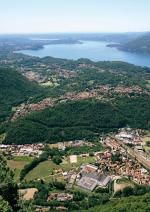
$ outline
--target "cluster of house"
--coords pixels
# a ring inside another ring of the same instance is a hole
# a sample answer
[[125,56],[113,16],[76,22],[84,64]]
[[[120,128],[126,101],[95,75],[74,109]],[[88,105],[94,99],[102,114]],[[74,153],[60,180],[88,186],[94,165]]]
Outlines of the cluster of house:
[[150,93],[146,91],[143,91],[140,87],[134,86],[136,87],[126,87],[120,86],[115,88],[108,85],[100,85],[102,86],[98,86],[98,87],[91,90],[80,92],[69,92],[59,98],[60,102],[64,102],[68,100],[82,100],[92,98],[96,98],[98,99],[103,98],[103,95],[108,94],[110,94],[114,92],[117,93],[121,93],[125,94],[136,93],[140,94],[143,93],[150,95]]
[[68,79],[76,76],[76,72],[74,71],[64,69],[58,68],[60,69],[56,69],[55,74],[56,72],[57,76]]
[[101,73],[105,72],[107,71],[103,69],[98,67],[97,66],[92,64],[80,63],[78,66],[79,70],[81,68],[85,68],[86,69],[87,68],[94,69]]
[[130,154],[135,156],[138,161],[144,165],[150,170],[150,158],[149,153],[148,153],[144,151],[144,147],[145,143],[144,144],[139,134],[138,130],[133,130],[129,128],[125,128],[127,129],[121,129],[120,131],[115,137],[119,143],[125,146],[125,145],[129,145],[133,148],[128,151]]
[[95,91],[91,90],[92,91],[86,91],[77,93],[75,92],[69,92],[65,94],[65,95],[60,98],[60,102],[64,102],[68,100],[82,100],[94,97],[97,95]]
[[28,114],[29,112],[34,111],[39,111],[44,109],[48,107],[53,107],[54,105],[54,100],[53,102],[52,98],[47,98],[37,103],[33,104],[27,104],[29,103],[25,104],[26,103],[21,104],[21,105],[17,110],[12,118],[12,121],[16,120],[18,117],[22,117]]
[[[104,142],[104,143],[108,149],[107,151],[102,154],[98,162],[99,166],[100,169],[105,170],[110,173],[112,178],[115,176],[122,176],[127,177],[131,179],[139,184],[150,184],[150,176],[148,171],[140,165],[140,163],[136,161],[133,155],[133,159],[128,153],[115,139],[110,138],[106,138]],[[112,161],[112,156],[118,154],[118,158],[114,161]]]
[[94,144],[85,140],[72,140],[74,141],[60,142],[56,143],[55,145],[51,145],[52,148],[58,148],[60,150],[65,150],[67,146],[68,147],[78,147],[87,146],[91,147],[95,145]]
[[95,145],[94,144],[90,142],[88,142],[84,140],[73,140],[75,141],[70,141],[69,144],[70,147],[76,147],[87,146],[91,147]]
[[92,98],[102,98],[102,96],[100,95],[108,93],[108,87],[104,85],[105,86],[99,86],[99,88],[90,90],[89,91],[77,92],[79,93],[75,92],[69,92],[65,94],[66,95],[60,97],[60,102],[64,102],[68,100],[82,100]]
[[75,171],[71,170],[69,172],[65,172],[63,173],[64,179],[67,183],[66,188],[70,189],[71,188],[72,188],[75,182],[77,177],[77,173]]
[[[94,156],[97,158],[96,165],[88,164],[81,165],[80,171],[76,170],[71,170],[67,172],[63,172],[63,176],[67,183],[67,188],[71,188],[75,184],[82,188],[87,190],[92,191],[98,186],[102,187],[106,187],[110,181],[110,180],[114,180],[116,176],[126,177],[134,181],[139,184],[150,184],[150,177],[149,173],[146,168],[143,168],[141,161],[139,161],[134,157],[135,151],[135,147],[137,151],[138,146],[142,145],[142,141],[139,134],[139,130],[132,130],[129,128],[125,129],[121,129],[114,137],[107,137],[103,140],[103,144],[106,150],[105,152],[94,152]],[[78,140],[76,141],[70,141],[70,145],[78,147],[86,144],[87,142],[83,140]],[[77,163],[77,156],[72,154],[69,158],[71,164]],[[84,154],[79,156],[87,157],[90,155],[88,154]],[[132,148],[128,147],[127,144],[132,144],[133,146]],[[134,154],[130,153],[133,148]],[[141,157],[141,152],[137,155]],[[150,161],[147,160],[150,166]]]
[[21,70],[20,70],[25,77],[32,81],[36,81],[40,83],[42,83],[48,80],[48,77],[46,76],[44,76],[41,74],[32,70],[32,68],[25,68],[25,69],[21,67]]
[[114,91],[115,92],[125,94],[137,93],[138,94],[145,94],[150,95],[150,92],[146,90],[143,90],[141,87],[137,86],[127,87],[121,86],[119,86],[115,88]]
[[124,94],[128,93],[126,94],[135,93],[139,93],[139,94],[143,93],[142,89],[140,87],[136,86],[130,87],[119,86],[115,88],[114,91],[114,92],[121,93],[126,93]]
[[93,69],[98,68],[96,66],[92,64],[80,63],[79,66],[79,68],[95,68]]
[[142,141],[139,134],[138,130],[133,130],[129,128],[122,128],[124,129],[120,129],[119,131],[115,136],[115,138],[121,141],[126,144],[130,144],[134,145],[135,149],[137,147],[138,149],[138,146],[142,146]]
[[49,202],[54,200],[61,201],[61,202],[68,201],[73,199],[73,194],[65,193],[53,193],[49,195],[47,201]]
[[29,156],[38,157],[42,154],[43,150],[46,147],[44,146],[46,145],[38,143],[40,144],[33,144],[17,145],[6,145],[2,144],[0,145],[0,149],[3,153],[4,151],[7,156],[7,153],[10,157],[10,155],[15,156]]

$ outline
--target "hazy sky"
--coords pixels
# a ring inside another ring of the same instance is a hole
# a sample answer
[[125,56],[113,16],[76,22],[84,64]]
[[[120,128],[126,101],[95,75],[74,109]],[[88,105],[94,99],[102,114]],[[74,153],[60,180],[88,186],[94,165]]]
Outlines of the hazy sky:
[[0,33],[25,33],[36,32],[108,32],[131,31],[150,31],[150,0],[0,0]]

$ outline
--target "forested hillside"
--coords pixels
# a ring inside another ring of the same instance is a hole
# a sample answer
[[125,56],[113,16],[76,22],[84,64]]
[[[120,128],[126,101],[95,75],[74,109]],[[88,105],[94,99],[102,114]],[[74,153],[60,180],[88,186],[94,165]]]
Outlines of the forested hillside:
[[[53,108],[49,108],[36,112],[32,112],[23,118],[19,117],[16,121],[7,124],[5,143],[9,144],[14,143],[18,144],[43,142],[52,143],[60,141],[85,138],[90,139],[98,136],[102,133],[111,132],[119,128],[129,126],[136,128],[149,129],[150,106],[150,98],[148,85],[150,77],[149,69],[143,68],[126,63],[120,62],[99,62],[95,63],[86,59],[82,59],[75,61],[66,60],[62,61],[55,59],[55,65],[50,72],[46,72],[50,80],[55,81],[54,86],[46,88],[41,86],[33,81],[31,82],[20,73],[11,69],[1,68],[0,71],[0,96],[1,100],[0,105],[0,120],[4,121],[7,117],[11,117],[13,107],[17,106],[30,99],[30,102],[36,101],[38,102],[46,96],[55,98],[55,103]],[[52,64],[52,58],[45,58],[44,62]],[[58,61],[57,68],[55,67]],[[2,134],[4,131],[2,128]],[[70,96],[68,97],[68,92]]]
[[133,196],[126,198],[124,198],[113,200],[109,202],[104,205],[103,205],[89,209],[87,210],[90,212],[115,212],[113,211],[118,212],[148,212],[150,209],[150,193],[147,194],[142,196]]
[[54,108],[49,108],[44,110],[40,112],[35,112],[23,118],[11,123],[7,130],[7,135],[5,141],[8,144],[15,143],[17,144],[42,142],[53,143],[60,141],[85,138],[89,139],[97,136],[103,133],[107,132],[111,132],[118,129],[118,128],[125,127],[128,125],[134,128],[149,129],[150,125],[149,121],[150,113],[150,99],[147,95],[143,96],[135,95],[134,94],[129,97],[128,96],[116,97],[112,103],[108,102],[103,102],[96,100],[88,100],[71,102],[63,103],[58,105]]
[[120,47],[122,51],[123,50],[132,52],[143,53],[148,53],[149,55],[150,51],[150,33],[147,34],[139,37],[134,40],[130,41]]
[[28,80],[18,72],[12,69],[0,68],[0,121],[2,121],[11,114],[12,107],[13,107],[25,101],[30,97],[36,95],[40,92],[42,92],[42,90],[38,84],[33,82],[31,82]]

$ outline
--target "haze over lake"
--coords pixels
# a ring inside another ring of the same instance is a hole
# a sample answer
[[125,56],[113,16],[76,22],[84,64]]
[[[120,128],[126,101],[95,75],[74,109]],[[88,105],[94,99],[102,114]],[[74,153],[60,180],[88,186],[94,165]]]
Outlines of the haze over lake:
[[35,50],[25,50],[17,51],[17,52],[25,54],[32,56],[36,56],[41,58],[44,57],[49,56],[58,58],[71,59],[87,58],[92,60],[95,61],[123,61],[131,63],[137,65],[150,67],[150,55],[146,55],[135,53],[124,52],[116,49],[116,48],[107,47],[106,45],[111,43],[96,41],[81,41],[84,43],[80,44],[63,44],[45,45],[43,49]]

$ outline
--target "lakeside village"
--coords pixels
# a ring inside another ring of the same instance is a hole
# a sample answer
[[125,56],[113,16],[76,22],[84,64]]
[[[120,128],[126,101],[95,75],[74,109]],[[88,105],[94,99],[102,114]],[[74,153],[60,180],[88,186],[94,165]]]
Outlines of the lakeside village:
[[[65,181],[67,182],[66,187],[71,189],[74,184],[81,188],[89,191],[93,191],[98,186],[105,188],[109,183],[109,182],[120,178],[125,177],[133,181],[138,184],[150,184],[150,173],[149,175],[150,167],[150,158],[149,154],[143,151],[143,142],[137,130],[131,130],[130,128],[126,129],[120,129],[118,133],[113,136],[105,138],[101,141],[105,151],[93,152],[93,157],[97,158],[94,164],[80,164],[79,169],[72,169],[68,171],[64,172],[61,168],[57,171],[63,175]],[[39,157],[42,153],[46,145],[42,144],[10,145],[0,144],[0,150],[3,151],[6,155],[19,156],[26,156]],[[94,144],[91,143],[84,140],[77,140],[75,141],[65,142],[54,144],[53,148],[54,147],[64,151],[66,147],[75,147],[88,146],[92,147]],[[79,161],[77,155],[71,155],[68,157],[70,164],[75,164]],[[89,157],[90,154],[86,153],[79,155],[84,158]],[[55,194],[56,200],[60,197]],[[69,195],[68,198],[72,198]],[[50,199],[54,197],[49,197]]]

